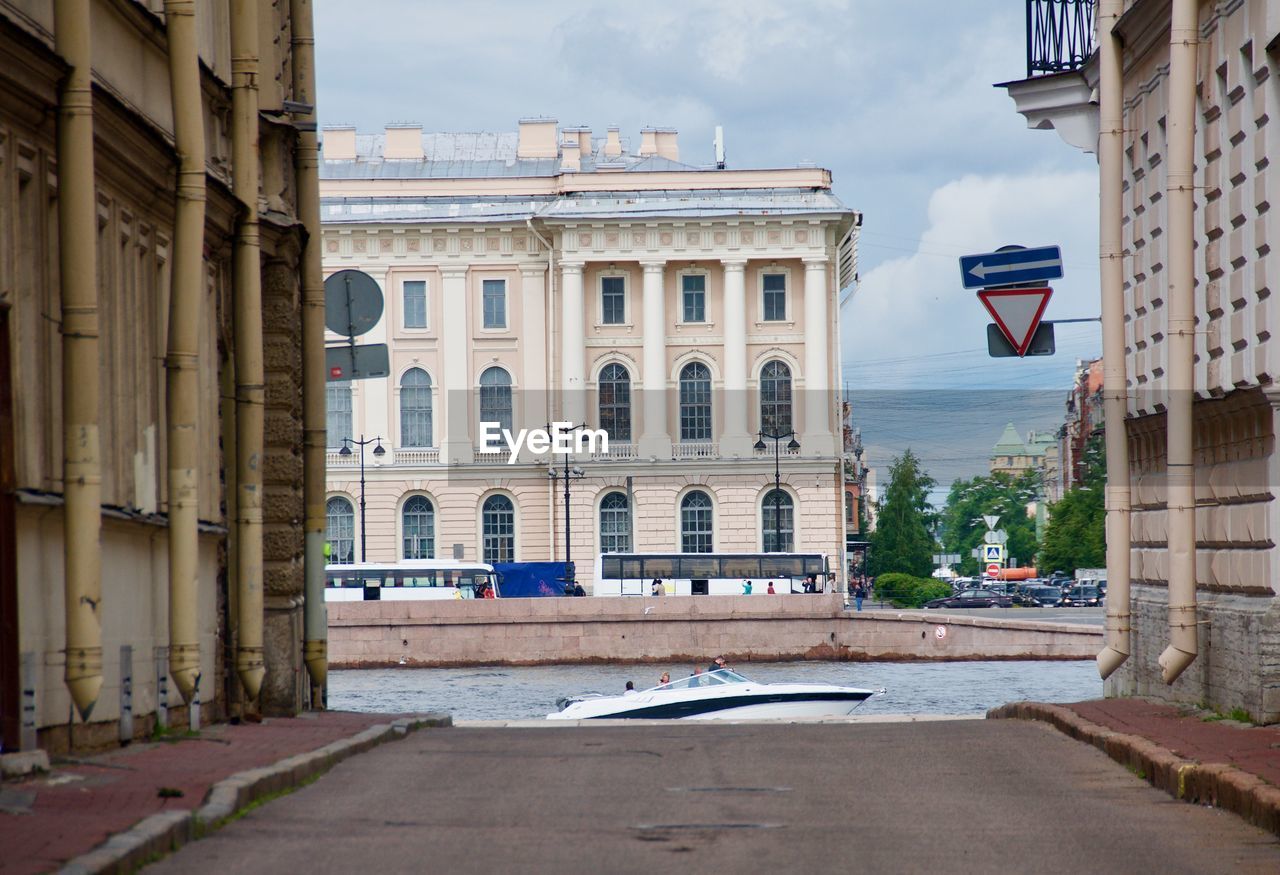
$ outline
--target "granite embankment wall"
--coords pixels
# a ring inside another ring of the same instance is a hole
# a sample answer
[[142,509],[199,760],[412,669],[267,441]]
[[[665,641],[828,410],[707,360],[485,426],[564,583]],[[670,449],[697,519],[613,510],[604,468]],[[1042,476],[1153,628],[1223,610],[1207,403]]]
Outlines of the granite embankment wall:
[[333,667],[444,666],[499,664],[522,665],[616,661],[697,662],[719,653],[736,662],[802,659],[883,660],[1091,659],[1103,644],[1100,627],[1018,619],[1017,611],[992,611],[992,616],[951,616],[921,611],[845,611],[838,594],[767,598],[728,596],[646,598],[610,597],[476,600],[346,602],[329,604],[329,657]]

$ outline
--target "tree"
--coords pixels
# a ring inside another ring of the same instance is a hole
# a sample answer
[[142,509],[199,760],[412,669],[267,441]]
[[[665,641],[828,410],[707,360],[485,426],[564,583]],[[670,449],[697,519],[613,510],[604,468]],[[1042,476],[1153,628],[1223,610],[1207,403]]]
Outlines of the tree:
[[870,568],[873,575],[899,571],[919,577],[928,577],[933,569],[932,555],[935,551],[935,543],[930,531],[934,516],[928,501],[928,493],[935,483],[922,468],[919,460],[908,447],[901,457],[895,458],[889,469],[889,483],[878,511],[877,528],[871,537]]
[[942,515],[942,538],[946,552],[962,556],[959,572],[970,576],[979,572],[978,561],[970,554],[983,541],[986,529],[982,516],[993,515],[1000,517],[998,527],[1007,531],[1006,555],[1025,564],[1032,564],[1036,557],[1035,520],[1027,515],[1027,505],[1037,499],[1040,474],[1039,470],[1028,470],[1016,477],[1002,471],[953,482]]
[[1106,556],[1104,491],[1105,487],[1105,446],[1099,433],[1090,438],[1084,453],[1085,469],[1081,485],[1070,490],[1057,502],[1050,507],[1050,516],[1041,553],[1043,566],[1049,571],[1060,570],[1072,573],[1077,567],[1096,568],[1105,566]]

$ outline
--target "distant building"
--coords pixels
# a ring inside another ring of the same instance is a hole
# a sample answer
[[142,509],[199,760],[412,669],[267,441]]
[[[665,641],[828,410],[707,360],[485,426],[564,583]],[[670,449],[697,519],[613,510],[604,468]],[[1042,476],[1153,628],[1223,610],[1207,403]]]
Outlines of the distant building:
[[1102,401],[1103,371],[1101,358],[1078,361],[1074,383],[1067,397],[1064,421],[1058,436],[1058,450],[1060,462],[1057,481],[1057,492],[1061,494],[1083,483],[1086,468],[1084,456],[1086,446],[1091,438],[1103,428],[1103,410]]
[[1029,431],[1026,439],[1021,438],[1013,424],[1009,422],[993,448],[989,460],[989,470],[992,474],[1002,472],[1016,478],[1026,471],[1035,469],[1041,472],[1047,498],[1052,501],[1060,494],[1057,487],[1059,463],[1058,439],[1053,435],[1035,431]]

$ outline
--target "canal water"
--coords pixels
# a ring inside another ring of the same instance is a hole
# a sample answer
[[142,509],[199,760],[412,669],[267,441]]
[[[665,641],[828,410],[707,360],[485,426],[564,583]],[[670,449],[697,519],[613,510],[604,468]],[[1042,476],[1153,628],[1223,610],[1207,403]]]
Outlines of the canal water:
[[[419,668],[336,670],[329,673],[329,708],[380,713],[446,711],[457,720],[506,720],[540,718],[555,710],[557,697],[586,692],[621,694],[628,679],[640,690],[656,685],[663,669],[676,678],[692,673],[692,665],[562,665],[527,667]],[[730,666],[759,682],[812,682],[888,690],[859,707],[857,714],[978,715],[993,707],[1018,700],[1058,703],[1101,698],[1104,690],[1094,660],[1077,661],[1018,661],[899,663],[819,662],[813,661],[736,664]]]

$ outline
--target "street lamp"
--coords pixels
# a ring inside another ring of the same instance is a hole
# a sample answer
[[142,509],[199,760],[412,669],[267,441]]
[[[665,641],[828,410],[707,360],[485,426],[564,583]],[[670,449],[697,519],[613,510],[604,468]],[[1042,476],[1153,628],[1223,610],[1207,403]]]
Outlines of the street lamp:
[[382,457],[386,452],[380,442],[380,437],[367,440],[361,435],[360,440],[355,440],[349,437],[343,438],[343,445],[339,452],[340,456],[349,457],[352,453],[352,445],[361,447],[360,460],[360,499],[361,549],[360,562],[367,562],[365,498],[364,447],[369,444],[376,444],[372,452],[375,457]]
[[790,438],[787,448],[789,452],[794,453],[801,449],[793,429],[785,432],[776,433],[763,431],[758,432],[758,441],[752,446],[755,451],[762,452],[767,449],[765,439],[772,440],[774,444],[775,454],[775,488],[774,493],[775,527],[775,552],[781,552],[781,527],[780,504],[781,497],[780,482],[780,441],[785,438]]
[[[574,584],[576,575],[571,564],[571,529],[570,488],[571,481],[585,476],[585,472],[579,467],[570,465],[571,454],[565,453],[563,457],[563,472],[556,471],[554,463],[548,468],[548,475],[553,482],[562,478],[564,483],[565,539],[566,583]],[[587,426],[583,425],[572,426],[568,429],[571,433]],[[551,430],[552,424],[548,423],[547,430]]]

